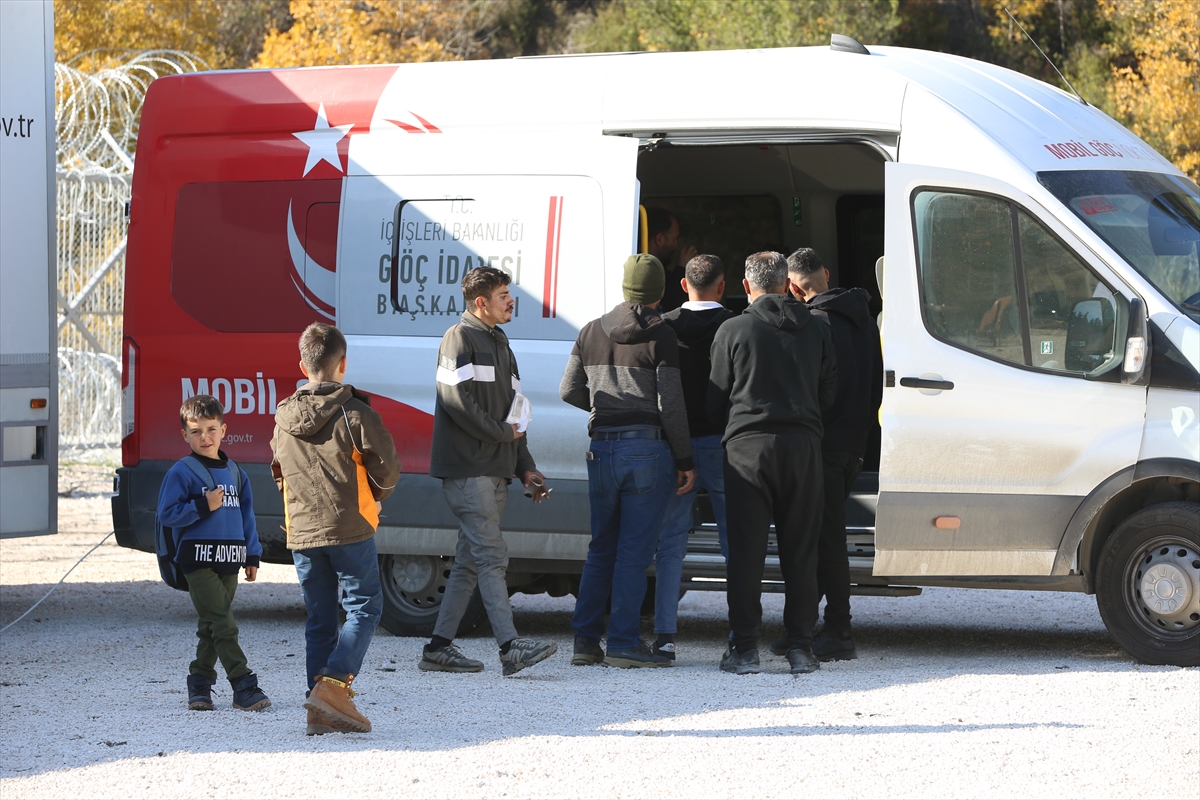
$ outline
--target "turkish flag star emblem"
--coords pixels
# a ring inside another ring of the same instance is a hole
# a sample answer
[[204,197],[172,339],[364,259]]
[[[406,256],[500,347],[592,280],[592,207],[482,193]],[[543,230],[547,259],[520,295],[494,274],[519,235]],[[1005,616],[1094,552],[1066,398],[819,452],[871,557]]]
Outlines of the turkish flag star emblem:
[[354,126],[350,124],[335,126],[329,125],[323,103],[320,103],[313,130],[292,133],[292,135],[301,140],[309,149],[303,175],[306,176],[318,163],[325,161],[342,172],[342,167],[337,145]]

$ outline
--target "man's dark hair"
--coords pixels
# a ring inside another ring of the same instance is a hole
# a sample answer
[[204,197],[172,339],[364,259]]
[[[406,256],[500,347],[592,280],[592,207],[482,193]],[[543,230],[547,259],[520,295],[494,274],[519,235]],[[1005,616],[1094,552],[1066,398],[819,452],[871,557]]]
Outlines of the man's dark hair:
[[183,402],[180,411],[181,427],[186,430],[189,421],[214,419],[223,423],[223,406],[216,398],[209,395],[194,395]]
[[824,269],[824,265],[816,251],[811,248],[800,248],[787,257],[788,273],[804,276],[809,275]]
[[762,292],[770,292],[780,288],[786,284],[787,277],[788,262],[781,253],[770,251],[765,251],[750,255],[745,261],[745,277],[752,287]]
[[653,241],[656,236],[661,233],[667,233],[670,229],[675,218],[670,212],[664,209],[655,207],[649,207],[646,209],[647,217],[647,232],[649,241]]
[[500,269],[488,266],[481,266],[473,269],[466,273],[462,280],[462,290],[468,307],[473,307],[474,301],[477,297],[489,298],[498,287],[509,285],[512,277]]
[[315,380],[331,378],[340,361],[347,354],[347,345],[345,337],[336,327],[325,323],[312,323],[303,332],[299,341],[301,360],[311,379]]
[[716,285],[725,276],[725,268],[720,258],[714,255],[706,254],[701,254],[692,258],[686,265],[685,274],[688,284],[698,290],[704,290]]

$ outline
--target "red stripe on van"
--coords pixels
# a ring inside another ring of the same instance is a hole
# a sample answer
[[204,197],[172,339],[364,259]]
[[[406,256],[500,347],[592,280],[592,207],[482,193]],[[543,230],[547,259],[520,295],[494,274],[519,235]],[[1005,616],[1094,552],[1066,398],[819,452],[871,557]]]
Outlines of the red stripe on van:
[[557,290],[559,263],[561,252],[561,233],[563,210],[565,197],[559,196],[558,213],[556,223],[554,254],[553,286],[551,304],[551,316],[556,318],[557,298]]
[[542,312],[543,318],[551,317],[553,312],[552,305],[552,293],[554,285],[554,278],[553,271],[556,263],[555,230],[559,197],[555,196],[550,196],[549,201],[543,295],[543,307]]

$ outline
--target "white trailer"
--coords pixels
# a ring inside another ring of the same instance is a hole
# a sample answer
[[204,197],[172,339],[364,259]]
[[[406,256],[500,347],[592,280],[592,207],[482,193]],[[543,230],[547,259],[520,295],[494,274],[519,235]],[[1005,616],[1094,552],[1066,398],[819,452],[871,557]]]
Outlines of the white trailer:
[[55,308],[55,164],[53,0],[5,0],[0,3],[0,441],[0,537],[35,535],[56,532],[57,439],[58,425]]

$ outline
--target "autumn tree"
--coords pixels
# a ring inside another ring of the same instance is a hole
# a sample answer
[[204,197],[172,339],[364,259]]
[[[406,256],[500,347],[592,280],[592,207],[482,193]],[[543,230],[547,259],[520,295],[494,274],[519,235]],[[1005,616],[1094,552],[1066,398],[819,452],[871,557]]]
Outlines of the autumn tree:
[[287,30],[273,29],[265,37],[262,49],[254,63],[254,67],[284,67],[453,60],[487,56],[486,52],[476,38],[476,32],[488,5],[480,0],[334,0],[291,0],[289,11],[292,22]]
[[90,72],[128,60],[130,54],[139,51],[165,49],[183,50],[215,66],[221,61],[216,46],[216,33],[221,13],[219,0],[55,0],[55,43],[56,59]]
[[899,0],[613,0],[598,9],[586,24],[580,25],[575,35],[575,48],[585,52],[648,50],[704,50],[776,47],[827,44],[831,33],[845,33],[868,43],[887,44],[899,22],[897,11]]
[[1193,0],[1102,0],[1103,13],[1115,23],[1129,25],[1128,52],[1114,64],[1112,91],[1118,118],[1134,132],[1194,179],[1200,181],[1200,5]]

